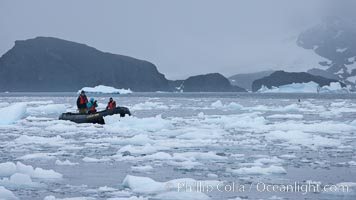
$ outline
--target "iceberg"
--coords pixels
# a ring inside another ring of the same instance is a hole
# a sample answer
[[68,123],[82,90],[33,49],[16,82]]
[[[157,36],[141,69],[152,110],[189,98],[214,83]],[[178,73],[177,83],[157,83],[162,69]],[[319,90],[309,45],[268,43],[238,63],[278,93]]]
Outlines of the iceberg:
[[80,93],[81,91],[85,91],[87,93],[104,94],[128,94],[133,92],[129,89],[117,89],[113,87],[101,85],[97,85],[99,86],[91,87],[84,87],[76,93]]
[[327,87],[327,85],[320,88],[319,91],[321,93],[349,93],[349,90],[347,88],[340,86],[342,85],[338,82],[331,82],[329,87],[328,85]]
[[25,103],[17,103],[6,107],[0,108],[0,125],[7,125],[12,124],[17,121],[25,117],[26,113],[27,107]]
[[305,83],[295,83],[284,85],[278,87],[272,86],[272,88],[268,88],[264,85],[256,92],[261,93],[347,93],[350,91],[346,88],[341,86],[342,85],[338,82],[331,82],[329,87],[328,85],[320,87],[319,84],[312,81]]

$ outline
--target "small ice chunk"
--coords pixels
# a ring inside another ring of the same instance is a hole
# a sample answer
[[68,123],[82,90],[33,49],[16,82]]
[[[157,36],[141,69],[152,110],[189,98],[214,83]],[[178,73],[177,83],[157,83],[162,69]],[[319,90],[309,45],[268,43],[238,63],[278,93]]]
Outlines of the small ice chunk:
[[110,161],[110,158],[98,158],[84,157],[82,160],[85,162],[94,162],[92,163],[97,162],[105,162]]
[[35,168],[35,169],[30,165],[26,165],[20,162],[17,162],[15,166],[15,164],[11,162],[6,162],[8,163],[1,163],[0,166],[5,168],[0,168],[0,172],[2,173],[2,176],[11,176],[17,173],[21,174],[25,174],[28,175],[33,178],[46,179],[55,179],[62,178],[62,175],[52,170],[47,170],[40,168]]
[[218,100],[214,102],[211,104],[211,107],[218,109],[220,109],[224,107],[224,106],[220,100]]
[[142,166],[131,166],[132,171],[141,172],[146,172],[153,171],[154,168],[150,165],[146,165]]
[[77,165],[80,164],[76,162],[72,162],[68,160],[60,161],[62,160],[56,160],[55,163],[57,165],[64,166],[65,165],[70,166]]
[[32,176],[33,178],[46,179],[60,179],[64,176],[63,175],[50,169],[51,170],[45,170],[41,168],[35,168],[35,170],[33,172]]
[[27,107],[25,103],[17,103],[6,107],[0,108],[0,125],[8,125],[13,123],[25,117],[26,113],[26,109]]
[[105,186],[101,186],[103,187],[99,187],[98,190],[98,191],[105,192],[110,192],[118,190],[116,189],[111,187]]
[[10,182],[15,184],[18,185],[29,185],[29,186],[33,184],[31,177],[28,175],[26,174],[17,173],[13,174],[10,178]]
[[42,200],[95,200],[95,198],[89,197],[74,197],[60,198],[56,198],[55,196],[49,195],[51,196],[47,196]]
[[210,197],[203,193],[199,192],[180,192],[170,191],[172,192],[167,192],[159,194],[154,197],[154,199],[167,200],[210,200]]
[[27,154],[23,156],[16,158],[19,160],[48,160],[55,159],[55,156],[53,156],[48,153],[35,153],[31,154]]
[[15,173],[16,173],[17,169],[15,164],[11,162],[6,162],[4,163],[0,163],[0,176],[10,176]]
[[[130,188],[133,192],[144,194],[154,194],[168,192],[173,190],[177,190],[179,186],[185,185],[189,185],[194,186],[197,182],[196,180],[189,178],[184,178],[176,179],[165,182],[159,182],[152,179],[148,177],[141,177],[137,176],[127,175],[123,181],[122,185],[126,188]],[[215,185],[215,186],[220,183],[220,181],[216,181],[206,180],[205,183],[211,185]],[[196,194],[194,193],[190,193],[194,195]]]
[[130,197],[119,197],[109,198],[106,200],[148,200],[148,198],[139,196],[140,197],[132,196]]
[[9,190],[2,186],[0,186],[0,199],[5,200],[17,200],[18,198]]
[[135,104],[135,105],[131,107],[131,110],[164,110],[169,109],[169,107],[160,102],[151,102],[147,101],[147,102]]
[[132,154],[149,154],[154,153],[160,150],[166,150],[170,148],[161,147],[154,145],[156,146],[149,144],[151,143],[148,143],[143,146],[139,146],[127,145],[120,148],[118,152],[122,153],[123,152],[130,152]]
[[260,175],[279,174],[285,174],[287,173],[285,169],[284,168],[279,166],[272,165],[268,167],[263,167],[257,166],[247,167],[236,169],[231,169],[227,170],[229,171],[236,174],[245,175]]
[[356,166],[356,161],[349,161],[348,164],[352,166]]
[[303,115],[297,114],[276,114],[268,116],[267,117],[267,118],[272,119],[302,119],[303,117]]
[[47,114],[45,115],[54,114],[58,114],[62,113],[66,111],[66,106],[63,104],[50,104],[48,105],[43,105],[36,107],[28,107],[27,109],[27,113],[30,114]]
[[153,132],[158,131],[164,129],[169,129],[173,127],[173,126],[170,120],[164,119],[163,119],[161,115],[154,117],[143,118],[129,117],[121,118],[120,115],[111,115],[113,116],[108,116],[104,117],[106,125],[103,127],[109,132],[115,133],[119,132],[119,133],[126,130],[127,131],[137,130],[138,131],[146,131]]

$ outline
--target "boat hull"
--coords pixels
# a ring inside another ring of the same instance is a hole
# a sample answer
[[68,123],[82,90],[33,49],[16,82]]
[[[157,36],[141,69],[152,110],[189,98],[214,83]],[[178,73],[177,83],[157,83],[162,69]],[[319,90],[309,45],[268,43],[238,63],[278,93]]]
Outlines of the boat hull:
[[128,115],[130,116],[131,114],[128,108],[124,107],[115,107],[117,108],[106,110],[105,110],[90,114],[73,113],[67,112],[68,113],[63,113],[59,116],[59,120],[67,120],[72,121],[78,123],[90,123],[105,124],[104,117],[107,116],[118,114],[122,117],[126,116],[124,115]]

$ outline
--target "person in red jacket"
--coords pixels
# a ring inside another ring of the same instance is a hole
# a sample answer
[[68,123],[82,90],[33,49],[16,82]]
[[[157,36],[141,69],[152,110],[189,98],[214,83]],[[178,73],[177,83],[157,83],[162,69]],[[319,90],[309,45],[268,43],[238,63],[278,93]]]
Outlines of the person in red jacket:
[[77,99],[77,106],[79,113],[86,113],[87,111],[87,106],[88,100],[86,96],[84,91],[81,91],[81,92],[78,98]]
[[109,100],[109,101],[107,105],[106,109],[112,109],[116,108],[116,103],[113,99],[112,96]]

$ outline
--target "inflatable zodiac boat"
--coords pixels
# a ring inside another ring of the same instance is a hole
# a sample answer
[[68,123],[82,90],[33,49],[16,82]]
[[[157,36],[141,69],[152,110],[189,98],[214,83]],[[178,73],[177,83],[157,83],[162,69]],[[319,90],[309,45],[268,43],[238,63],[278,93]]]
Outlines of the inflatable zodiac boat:
[[124,107],[115,107],[117,108],[106,110],[105,110],[90,114],[73,113],[67,112],[68,113],[63,113],[59,116],[59,120],[67,120],[72,121],[78,123],[90,123],[105,124],[104,118],[103,117],[111,115],[119,114],[121,117],[125,117],[125,115],[129,115],[130,116],[131,114],[128,108]]

